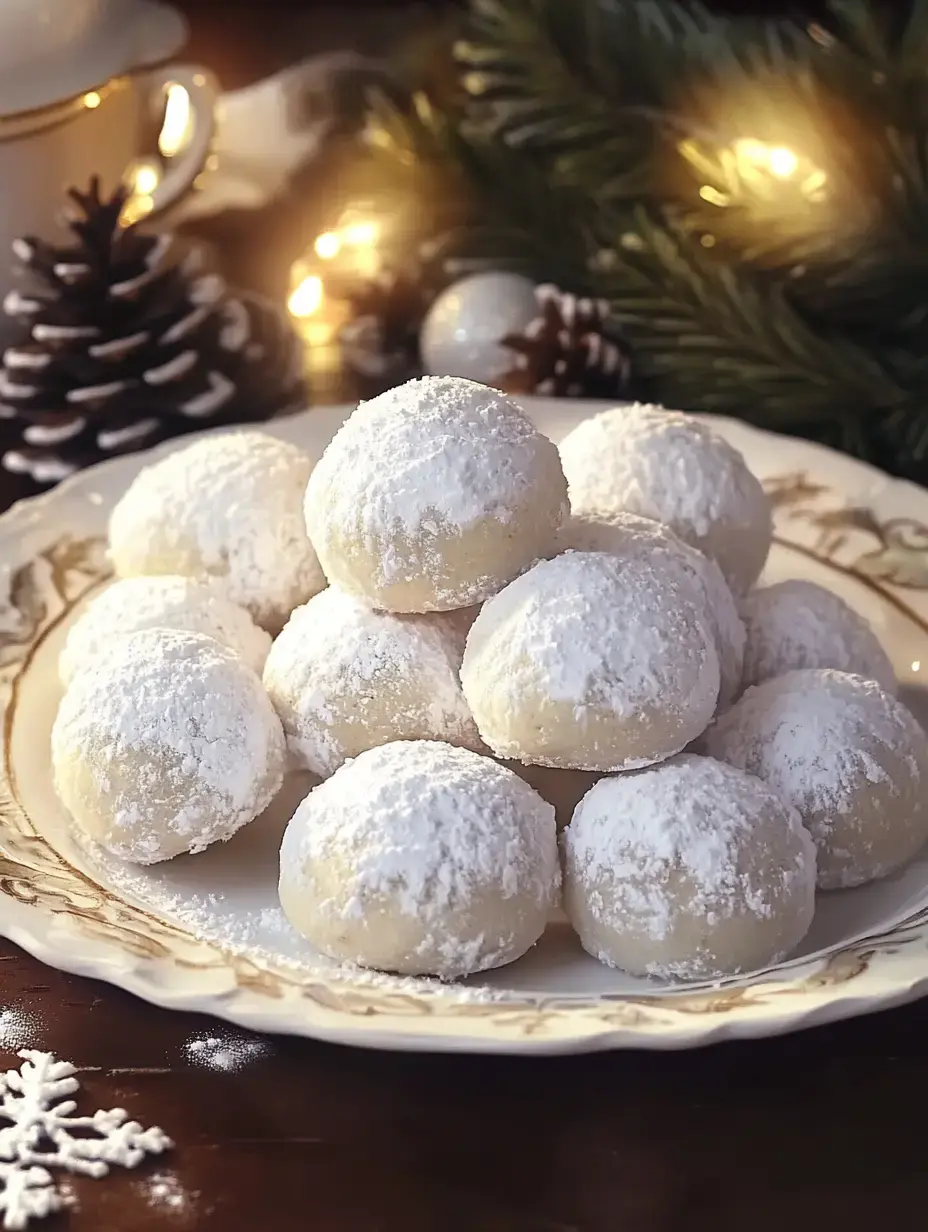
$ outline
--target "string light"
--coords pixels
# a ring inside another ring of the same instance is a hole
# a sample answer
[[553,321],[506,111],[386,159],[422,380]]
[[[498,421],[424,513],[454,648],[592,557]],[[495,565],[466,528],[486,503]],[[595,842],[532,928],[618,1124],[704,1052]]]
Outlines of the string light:
[[288,310],[295,318],[304,319],[314,315],[322,305],[324,294],[323,284],[320,276],[308,274],[301,279],[291,293],[288,300]]
[[315,253],[320,259],[327,260],[334,259],[338,254],[341,248],[341,238],[334,232],[326,232],[317,237],[314,246]]
[[698,189],[700,198],[721,209],[750,202],[765,203],[781,207],[787,213],[791,205],[821,203],[827,196],[828,174],[804,155],[784,144],[769,144],[754,137],[743,137],[717,150],[708,150],[697,142],[686,140],[680,144],[679,151],[706,181]]
[[358,249],[368,249],[373,248],[379,238],[379,228],[376,222],[372,220],[354,222],[344,227],[341,234],[342,244]]
[[152,162],[140,162],[136,165],[132,178],[132,187],[134,192],[143,195],[151,195],[157,187],[160,179],[159,170]]
[[288,301],[288,309],[303,337],[312,346],[324,346],[330,344],[340,328],[349,318],[348,305],[339,294],[339,289],[366,279],[373,279],[381,269],[380,241],[383,231],[383,223],[366,212],[373,205],[361,204],[344,213],[333,227],[320,233],[313,242],[310,257],[301,257],[291,269],[291,289]]
[[793,151],[785,147],[779,146],[770,149],[767,161],[771,173],[778,178],[785,179],[792,177],[799,166],[799,159]]
[[154,208],[154,193],[160,183],[161,175],[159,167],[151,160],[137,159],[127,170],[125,179],[130,191],[130,195],[123,206],[120,219],[124,226],[132,225],[144,219]]

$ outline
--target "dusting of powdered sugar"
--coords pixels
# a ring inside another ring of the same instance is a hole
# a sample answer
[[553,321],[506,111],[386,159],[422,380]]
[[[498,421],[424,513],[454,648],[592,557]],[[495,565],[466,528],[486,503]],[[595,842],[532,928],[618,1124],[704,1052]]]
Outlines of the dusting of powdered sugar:
[[57,787],[67,807],[87,808],[86,793],[79,784],[93,781],[98,809],[109,819],[107,846],[116,853],[146,864],[173,854],[171,847],[194,851],[228,837],[266,807],[282,782],[286,752],[282,729],[259,678],[232,652],[205,635],[157,628],[115,639],[106,658],[94,659],[90,670],[77,673],[62,701],[52,732],[52,753]]
[[137,1182],[137,1187],[146,1202],[160,1213],[186,1220],[199,1201],[201,1194],[200,1190],[187,1190],[176,1174],[164,1171],[157,1171]]
[[[681,730],[676,752],[701,732],[713,714],[719,690],[719,665],[711,632],[700,611],[699,597],[687,577],[658,555],[620,559],[602,552],[569,552],[538,564],[484,604],[468,635],[462,667],[463,689],[484,740],[500,756],[521,759],[524,751],[509,733],[513,716],[521,713],[533,698],[572,706],[579,720],[584,710],[594,708],[631,721],[643,711],[665,715]],[[630,769],[637,760],[624,749],[614,749],[614,764],[579,767],[590,769]],[[536,723],[544,724],[544,714],[538,713]]]
[[[707,752],[762,778],[785,800],[798,809],[820,852],[820,885],[852,885],[871,878],[861,873],[871,863],[880,868],[879,846],[911,828],[925,837],[924,779],[928,771],[928,745],[925,734],[907,709],[874,681],[828,669],[799,669],[753,687],[706,733]],[[875,793],[885,795],[883,807],[860,812],[860,798]]]
[[[187,885],[180,891],[159,875],[159,869],[144,868],[113,856],[80,832],[75,836],[83,853],[105,878],[106,884],[161,918],[181,926],[197,939],[220,948],[224,953],[243,957],[262,971],[277,973],[289,984],[320,981],[345,991],[354,989],[441,999],[442,1004],[494,1004],[505,1001],[512,995],[506,990],[478,983],[462,984],[419,976],[399,976],[365,968],[350,962],[336,962],[319,953],[294,929],[278,902],[257,903],[245,909],[225,890],[198,890]],[[267,869],[267,882],[276,901],[278,839],[274,849],[273,870]],[[263,879],[265,871],[260,860],[255,874]]]
[[[666,957],[646,964],[646,973],[671,978],[733,973],[723,954],[725,942],[716,935],[720,925],[733,920],[773,921],[784,910],[796,910],[796,900],[806,928],[812,917],[815,877],[815,849],[796,812],[759,779],[711,758],[682,755],[657,766],[601,780],[586,794],[562,836],[568,909],[579,900],[602,929],[626,941],[635,934],[651,943],[669,942]],[[691,953],[681,954],[674,939],[686,921],[693,922]],[[615,957],[602,949],[594,956],[615,966]],[[772,849],[782,859],[756,858]]]
[[[376,585],[386,587],[423,576],[435,587],[441,608],[465,607],[480,600],[534,560],[548,553],[567,510],[566,485],[556,447],[536,429],[526,414],[503,394],[474,382],[452,377],[426,377],[408,382],[358,406],[328,445],[308,484],[305,510],[310,535],[330,578],[353,590],[344,557],[344,544],[353,544],[369,564]],[[448,577],[447,546],[466,532],[496,523],[503,529],[501,541],[525,540],[527,558],[498,581],[491,561],[469,560],[467,578]]]
[[459,674],[465,636],[457,621],[442,615],[402,616],[374,611],[344,591],[332,586],[295,611],[272,647],[263,678],[281,721],[296,764],[324,777],[332,773],[350,756],[392,740],[436,739],[478,748],[480,740],[460,687]]
[[224,1030],[192,1036],[187,1042],[184,1049],[187,1059],[196,1065],[222,1072],[237,1072],[258,1061],[269,1057],[274,1053],[271,1042],[261,1037],[233,1031]]
[[271,642],[270,636],[256,624],[245,609],[227,599],[208,583],[171,575],[119,579],[93,598],[70,629],[59,659],[59,675],[65,686],[96,654],[109,651],[113,638],[152,628],[160,627],[204,634],[212,637],[237,654],[257,673],[261,673]]
[[[770,504],[757,478],[750,472],[741,454],[707,425],[687,415],[652,405],[637,404],[604,412],[583,421],[564,438],[560,451],[573,509],[622,509],[668,524],[683,540],[716,556],[728,580],[745,590],[759,573],[769,547],[771,532]],[[720,524],[739,533],[739,542],[723,554],[714,533]],[[748,553],[748,538],[756,538],[747,559],[739,562],[736,550]]]
[[897,683],[892,664],[867,621],[836,594],[810,581],[791,579],[751,591],[742,601],[741,611],[747,632],[743,679],[745,688],[798,669],[829,668],[862,676],[877,681],[886,692],[896,693]]
[[745,642],[745,630],[732,593],[717,563],[683,541],[667,525],[621,510],[606,511],[587,509],[573,514],[564,525],[559,537],[563,550],[607,552],[621,559],[640,558],[663,552],[669,559],[666,568],[683,570],[702,597],[705,618],[713,633],[720,664],[719,708],[725,708],[741,691]]
[[313,461],[298,447],[254,430],[212,434],[143,469],[114,508],[109,521],[110,549],[116,571],[122,576],[169,572],[216,579],[230,599],[246,607],[261,625],[278,629],[291,610],[324,586],[326,582],[306,532],[302,510],[304,492]]
[[33,1013],[16,1004],[0,1009],[0,1048],[8,1052],[19,1052],[20,1049],[37,1047],[43,1032],[41,1020]]
[[[315,946],[335,958],[388,970],[427,973],[450,979],[486,969],[519,956],[540,937],[560,884],[554,809],[512,772],[486,757],[438,741],[395,742],[363,753],[306,796],[290,822],[281,847],[281,902],[293,920],[291,905],[311,904]],[[398,938],[388,959],[391,932]],[[345,945],[356,945],[354,952],[342,952]]]

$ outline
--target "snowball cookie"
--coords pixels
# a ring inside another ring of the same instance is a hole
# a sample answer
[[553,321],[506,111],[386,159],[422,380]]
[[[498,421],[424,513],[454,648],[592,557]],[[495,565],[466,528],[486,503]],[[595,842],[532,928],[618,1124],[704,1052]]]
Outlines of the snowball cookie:
[[328,579],[375,607],[398,612],[422,612],[466,607],[484,600],[553,549],[556,532],[567,512],[566,484],[555,445],[540,434],[522,410],[500,392],[461,378],[428,377],[407,382],[358,407],[329,445],[309,481],[305,507],[308,530]]
[[246,610],[227,599],[209,584],[178,576],[164,575],[118,580],[92,599],[69,631],[59,658],[59,675],[64,685],[95,655],[109,650],[114,636],[126,635],[148,628],[162,627],[206,634],[235,652],[257,673],[261,674],[271,643],[270,635],[256,625]]
[[604,412],[579,424],[562,442],[560,451],[573,509],[623,509],[667,524],[686,542],[717,561],[731,589],[740,595],[760,576],[773,537],[769,501],[739,452],[705,424],[687,415],[655,406],[637,404]]
[[156,574],[177,574],[201,580],[218,579],[227,597],[247,608],[258,623],[273,631],[280,628],[293,608],[323,588],[326,581],[308,538],[302,516],[303,495],[313,463],[298,447],[255,430],[209,435],[142,470],[112,512],[109,525],[110,553],[116,573],[122,577]]
[[280,901],[290,923],[318,950],[331,958],[391,972],[455,978],[506,964],[521,956],[539,939],[558,896],[560,875],[553,808],[511,771],[474,752],[436,741],[394,742],[361,754],[312,791],[298,807],[284,834],[280,856]]
[[646,556],[659,550],[673,558],[673,565],[688,575],[702,597],[702,611],[714,637],[720,668],[719,708],[725,708],[741,691],[745,637],[744,627],[730,589],[716,562],[685,543],[667,525],[623,511],[585,510],[572,515],[562,529],[559,539],[564,548],[585,551],[605,551],[621,558]]
[[284,728],[296,764],[326,778],[348,758],[394,740],[433,739],[480,749],[476,727],[461,690],[459,675],[465,635],[447,615],[402,616],[370,610],[357,599],[333,585],[296,610],[272,646],[263,680]]
[[708,731],[707,752],[764,779],[783,799],[797,808],[818,847],[818,884],[823,890],[850,887],[887,875],[911,859],[928,835],[928,740],[911,713],[876,683],[828,669],[797,670],[754,687]]
[[665,759],[702,733],[714,713],[719,690],[719,663],[711,631],[700,611],[698,594],[690,580],[663,555],[617,558],[605,553],[570,552],[539,564],[484,604],[468,635],[461,673],[463,690],[483,741],[498,756],[547,766],[594,771],[625,770]]
[[897,683],[892,664],[867,621],[836,594],[810,581],[793,579],[756,589],[744,598],[741,609],[747,633],[744,667],[744,688],[800,668],[830,668],[859,675],[877,681],[887,692],[896,693]]
[[797,946],[808,930],[814,913],[815,847],[796,813],[759,779],[710,758],[687,755],[629,775],[603,779],[583,798],[563,835],[565,908],[585,950],[601,961],[634,974],[677,979],[707,979],[753,970],[777,963]]
[[113,854],[138,864],[151,864],[228,839],[266,808],[282,783],[286,753],[283,732],[258,676],[233,652],[204,634],[155,628],[115,639],[106,657],[100,656],[74,677],[63,698],[52,732],[52,761],[56,790],[79,830]]

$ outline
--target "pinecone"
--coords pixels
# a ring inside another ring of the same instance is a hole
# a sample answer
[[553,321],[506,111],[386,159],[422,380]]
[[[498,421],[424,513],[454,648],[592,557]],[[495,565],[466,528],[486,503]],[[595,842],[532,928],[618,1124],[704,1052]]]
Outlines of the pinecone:
[[576,397],[580,396],[609,398],[619,396],[628,384],[631,366],[628,350],[604,301],[576,297],[548,284],[536,287],[539,315],[519,334],[508,334],[501,339],[501,344],[514,352],[513,368],[503,376],[500,383],[507,392]]
[[346,362],[361,376],[399,381],[419,370],[418,353],[419,330],[427,307],[427,294],[421,278],[404,270],[385,268],[379,274],[348,292],[347,297],[352,309],[352,319],[340,330],[340,341]]
[[75,241],[61,248],[31,237],[18,240],[13,246],[31,286],[7,295],[3,310],[23,326],[23,340],[6,350],[0,375],[0,415],[22,426],[19,442],[2,455],[5,468],[47,484],[102,458],[147,447],[163,439],[208,426],[258,420],[296,403],[304,393],[302,346],[279,312],[264,300],[229,294],[220,276],[206,271],[203,250],[196,247],[180,257],[173,235],[149,235],[119,221],[128,194],[121,187],[108,200],[101,199],[96,178],[86,194],[73,190],[68,193],[78,210],[66,219]]

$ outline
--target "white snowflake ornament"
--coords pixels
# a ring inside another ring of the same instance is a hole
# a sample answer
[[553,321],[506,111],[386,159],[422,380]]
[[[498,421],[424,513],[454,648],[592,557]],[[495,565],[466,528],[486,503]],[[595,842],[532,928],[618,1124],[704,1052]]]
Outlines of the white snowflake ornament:
[[74,1116],[78,1103],[69,1097],[80,1088],[72,1063],[56,1060],[52,1054],[25,1048],[17,1054],[24,1060],[21,1068],[0,1075],[0,1121],[10,1122],[0,1129],[0,1201],[4,1229],[25,1229],[31,1218],[41,1218],[61,1209],[67,1204],[48,1168],[52,1167],[95,1178],[105,1177],[113,1164],[133,1169],[149,1154],[159,1154],[174,1145],[159,1127],[144,1129],[122,1109],[99,1110],[91,1116]]

